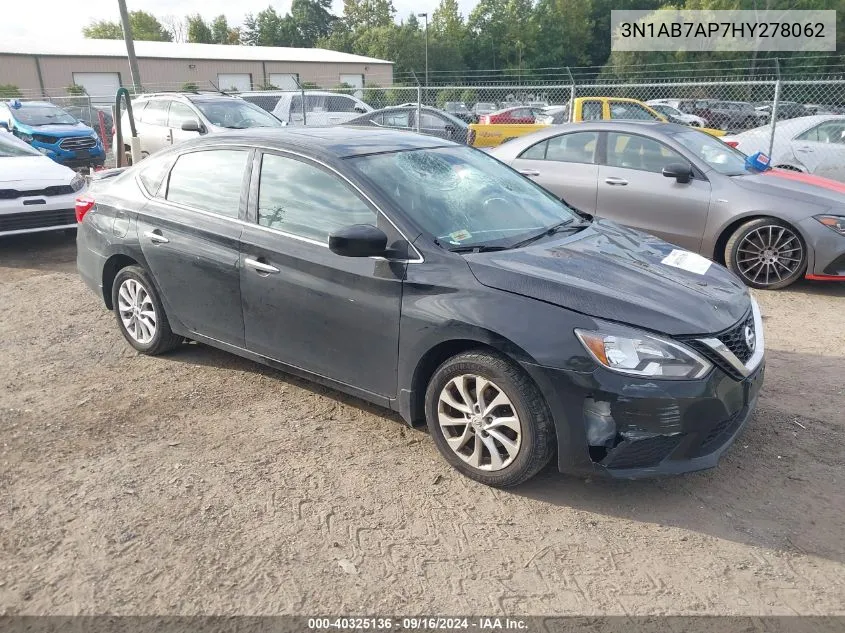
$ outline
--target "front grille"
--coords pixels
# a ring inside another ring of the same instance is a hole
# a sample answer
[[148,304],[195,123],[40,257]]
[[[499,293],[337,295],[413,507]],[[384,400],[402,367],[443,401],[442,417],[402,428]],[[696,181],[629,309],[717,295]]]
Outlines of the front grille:
[[47,197],[61,195],[66,195],[74,193],[73,188],[69,185],[64,185],[60,186],[52,186],[37,190],[0,189],[0,199],[9,200],[23,197],[40,196]]
[[62,140],[59,144],[60,147],[65,150],[72,151],[86,149],[90,149],[96,146],[96,139],[89,137],[70,137]]
[[751,357],[754,350],[747,345],[745,332],[747,327],[750,327],[753,335],[754,333],[754,323],[752,314],[748,314],[739,324],[728,330],[716,336],[741,362],[746,363]]
[[616,469],[635,468],[655,466],[665,459],[676,447],[683,437],[679,434],[671,436],[661,435],[639,440],[626,440],[610,451],[608,455],[602,462],[605,467]]
[[58,139],[55,137],[42,134],[33,134],[33,139],[38,142],[46,144],[55,144]]
[[[737,324],[719,333],[711,335],[707,338],[715,338],[722,342],[743,364],[748,362],[754,351],[746,344],[745,329],[749,326],[756,337],[753,315],[750,311],[746,316],[741,319]],[[729,375],[738,379],[742,378],[741,374],[720,354],[708,345],[695,338],[690,338],[683,341],[723,370]]]
[[54,227],[76,224],[75,209],[61,209],[63,210],[39,211],[35,211],[22,213],[4,214],[0,214],[0,233],[12,231]]

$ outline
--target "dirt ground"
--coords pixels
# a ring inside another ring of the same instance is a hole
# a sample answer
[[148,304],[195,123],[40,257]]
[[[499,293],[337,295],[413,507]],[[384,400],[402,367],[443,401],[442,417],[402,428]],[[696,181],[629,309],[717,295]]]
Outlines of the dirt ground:
[[210,348],[194,345],[160,358],[139,356],[123,341],[111,316],[76,276],[74,238],[60,235],[0,239],[0,615],[27,614],[586,614],[845,614],[845,286],[803,283],[778,293],[758,293],[765,315],[769,368],[759,407],[745,433],[713,471],[654,481],[620,482],[566,478],[551,469],[514,491],[497,491],[465,479],[442,462],[425,430],[410,429],[396,416],[355,399]]

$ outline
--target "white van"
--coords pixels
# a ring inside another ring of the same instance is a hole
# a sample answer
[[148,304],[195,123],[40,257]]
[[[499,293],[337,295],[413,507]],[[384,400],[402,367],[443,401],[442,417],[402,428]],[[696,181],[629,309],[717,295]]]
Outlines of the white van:
[[[308,90],[306,91],[279,91],[245,92],[238,94],[241,98],[258,106],[271,113],[289,125],[323,126],[342,124],[374,109],[353,95],[326,91]],[[305,102],[305,107],[303,112],[303,95]]]

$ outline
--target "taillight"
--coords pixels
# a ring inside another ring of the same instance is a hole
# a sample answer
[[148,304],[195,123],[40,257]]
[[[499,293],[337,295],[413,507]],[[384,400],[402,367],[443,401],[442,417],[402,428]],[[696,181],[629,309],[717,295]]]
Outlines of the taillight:
[[486,115],[480,116],[479,123],[484,124],[489,124],[490,122],[490,116]]
[[727,140],[729,141],[724,141],[726,144],[733,148],[737,148],[739,143],[738,141],[734,140]]
[[77,222],[81,223],[85,215],[93,208],[95,201],[93,198],[87,195],[84,195],[77,198],[75,202],[75,214]]

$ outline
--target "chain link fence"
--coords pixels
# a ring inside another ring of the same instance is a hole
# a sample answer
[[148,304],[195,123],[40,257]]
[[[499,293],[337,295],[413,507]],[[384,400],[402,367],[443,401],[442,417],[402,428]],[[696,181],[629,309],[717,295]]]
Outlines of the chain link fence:
[[[321,126],[356,123],[433,133],[449,128],[449,118],[462,120],[461,125],[506,123],[512,125],[535,124],[524,131],[535,130],[537,124],[554,124],[599,118],[626,119],[653,119],[656,114],[672,122],[704,129],[749,155],[761,151],[771,156],[773,166],[816,174],[845,181],[845,78],[800,79],[768,77],[756,80],[668,78],[652,81],[636,77],[615,82],[594,80],[588,84],[574,80],[532,85],[513,83],[423,86],[409,85],[319,88],[305,83],[296,90],[227,92],[241,97],[276,115],[289,125]],[[111,140],[112,108],[86,95],[42,98],[58,105],[105,136],[106,144]],[[434,110],[452,115],[439,124]]]

